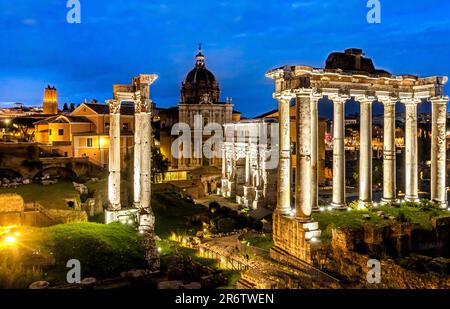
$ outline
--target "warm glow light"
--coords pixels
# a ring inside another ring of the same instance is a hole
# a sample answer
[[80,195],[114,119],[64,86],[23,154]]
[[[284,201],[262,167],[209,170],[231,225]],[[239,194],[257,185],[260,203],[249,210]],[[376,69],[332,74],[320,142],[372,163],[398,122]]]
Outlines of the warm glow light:
[[159,251],[157,252],[159,252],[163,251],[162,250],[161,246],[160,248],[159,246],[157,250]]
[[13,244],[17,242],[17,238],[15,236],[9,235],[10,236],[6,236],[4,240],[5,243],[9,244]]
[[6,119],[3,121],[7,124],[8,124],[12,121],[10,119]]

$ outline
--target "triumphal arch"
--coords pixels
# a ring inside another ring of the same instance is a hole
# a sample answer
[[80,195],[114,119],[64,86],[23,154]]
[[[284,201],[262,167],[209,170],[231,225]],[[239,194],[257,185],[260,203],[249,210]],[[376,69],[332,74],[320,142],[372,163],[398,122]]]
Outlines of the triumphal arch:
[[[275,81],[275,91],[273,97],[278,101],[279,111],[279,152],[277,209],[274,214],[274,246],[271,252],[272,257],[294,264],[300,261],[311,263],[313,251],[319,243],[320,230],[317,223],[312,220],[312,210],[317,207],[317,186],[318,102],[323,96],[333,101],[334,109],[333,134],[333,183],[332,206],[338,209],[346,209],[345,182],[345,151],[344,147],[345,103],[351,99],[360,103],[359,204],[362,208],[372,203],[372,103],[377,102],[384,104],[383,191],[383,202],[388,203],[396,201],[395,122],[395,106],[398,101],[406,106],[405,123],[405,200],[410,201],[418,201],[417,105],[424,101],[430,101],[432,106],[431,189],[431,201],[443,207],[447,207],[446,186],[446,108],[448,100],[443,91],[448,78],[444,76],[421,77],[410,75],[395,76],[383,70],[375,69],[371,59],[365,58],[361,49],[349,49],[342,53],[333,53],[328,57],[325,68],[315,68],[303,65],[282,67],[271,70],[266,75]],[[297,146],[295,208],[291,209],[290,181],[291,147],[290,143],[289,108],[291,100],[295,100],[296,106]]]

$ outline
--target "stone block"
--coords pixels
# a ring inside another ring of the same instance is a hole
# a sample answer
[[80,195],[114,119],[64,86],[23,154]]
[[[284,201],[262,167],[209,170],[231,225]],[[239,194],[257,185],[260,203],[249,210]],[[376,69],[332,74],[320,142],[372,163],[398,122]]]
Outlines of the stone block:
[[180,281],[161,281],[163,282],[159,282],[157,286],[158,289],[179,289],[183,287],[183,283]]

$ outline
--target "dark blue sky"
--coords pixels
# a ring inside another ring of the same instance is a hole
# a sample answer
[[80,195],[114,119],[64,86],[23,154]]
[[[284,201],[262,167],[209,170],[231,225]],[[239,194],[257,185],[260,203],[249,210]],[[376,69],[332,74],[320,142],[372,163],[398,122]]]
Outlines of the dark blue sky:
[[247,0],[227,1],[197,0],[193,1],[165,0],[110,0],[106,1],[80,0],[82,9],[81,24],[67,24],[66,19],[66,0],[0,0],[0,102],[21,102],[31,105],[41,105],[44,86],[54,84],[58,89],[60,103],[95,99],[102,101],[111,97],[113,83],[128,83],[132,76],[141,73],[156,73],[161,76],[152,89],[152,96],[159,106],[173,106],[178,102],[180,85],[186,74],[193,67],[198,41],[203,43],[207,67],[214,72],[220,83],[223,101],[227,96],[233,97],[236,109],[248,116],[253,116],[274,108],[276,104],[271,98],[273,84],[265,75],[266,70],[288,64],[304,64],[321,67],[330,51],[341,51],[349,47],[359,47],[373,60],[376,66],[390,71],[395,74],[450,75],[450,1],[438,0],[417,1],[407,0],[382,0],[382,24],[368,24],[366,20],[366,0]]

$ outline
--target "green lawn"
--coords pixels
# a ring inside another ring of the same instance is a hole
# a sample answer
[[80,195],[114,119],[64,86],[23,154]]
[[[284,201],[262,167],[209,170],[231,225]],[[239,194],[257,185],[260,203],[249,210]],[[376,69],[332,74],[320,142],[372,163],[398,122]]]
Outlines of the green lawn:
[[11,188],[0,188],[0,194],[5,193],[16,193],[22,196],[26,204],[27,203],[38,202],[43,206],[50,209],[67,209],[66,203],[64,199],[75,199],[79,201],[79,194],[74,188],[72,182],[58,182],[57,184],[45,186],[37,183],[32,183],[34,184],[20,186],[15,189]]
[[[132,226],[116,223],[107,225],[91,223],[75,223],[73,224],[66,224],[43,228],[21,227],[16,230],[21,234],[17,238],[17,244],[0,246],[0,288],[25,288],[32,282],[38,280],[47,280],[55,283],[64,282],[68,269],[65,264],[71,259],[78,259],[81,264],[82,277],[107,278],[117,276],[123,271],[142,268],[146,266],[142,249],[140,243],[140,236]],[[0,232],[0,236],[4,233],[5,227]]]
[[166,238],[170,236],[172,232],[190,233],[194,233],[202,228],[201,226],[192,226],[191,222],[189,222],[188,217],[198,214],[204,213],[208,210],[203,206],[194,204],[193,202],[183,198],[177,192],[166,192],[162,193],[156,193],[152,194],[152,208],[155,214],[156,221],[155,228],[156,234],[162,238]]

